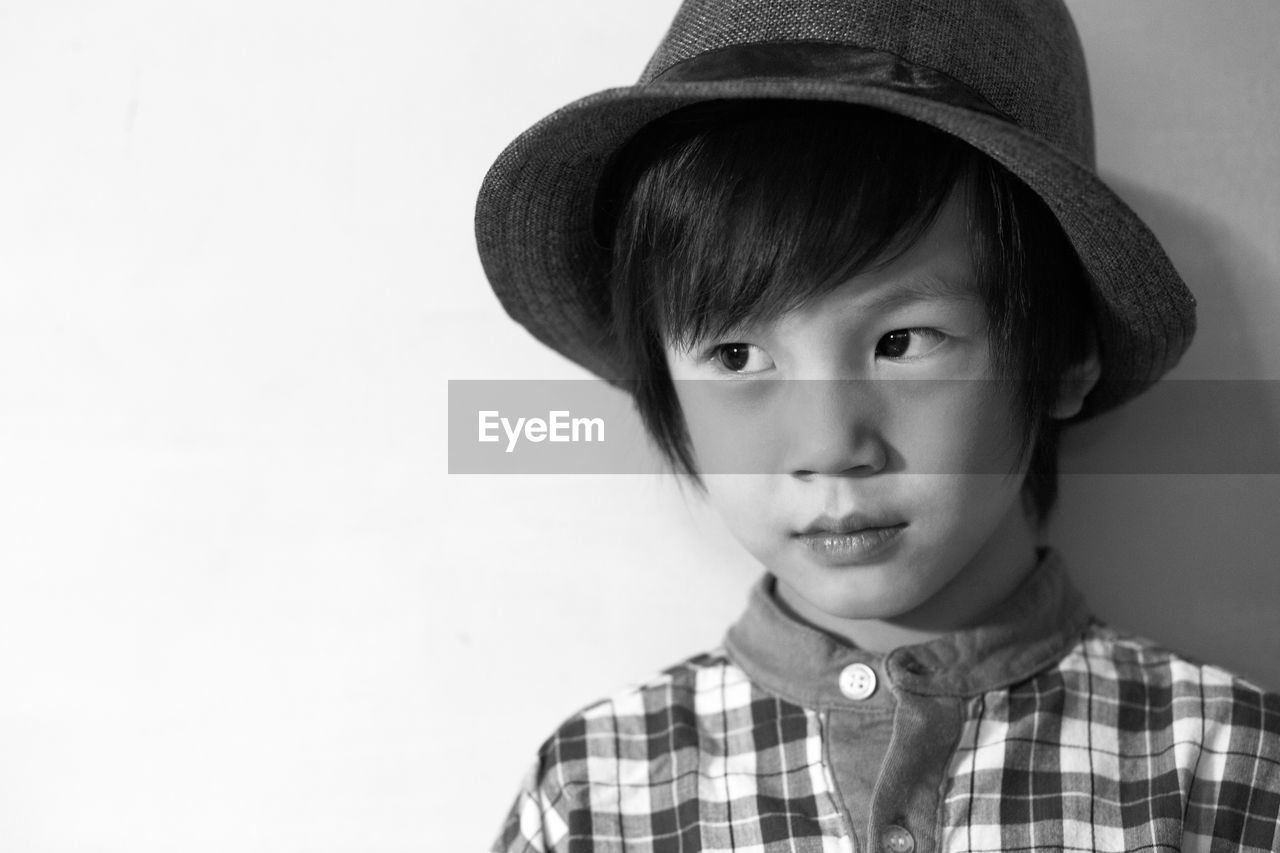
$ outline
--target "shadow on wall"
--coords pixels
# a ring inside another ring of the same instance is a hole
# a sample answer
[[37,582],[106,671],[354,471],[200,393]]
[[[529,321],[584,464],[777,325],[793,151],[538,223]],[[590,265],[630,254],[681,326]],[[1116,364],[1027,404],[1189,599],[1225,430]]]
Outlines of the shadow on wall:
[[1191,658],[1222,665],[1274,691],[1280,688],[1280,520],[1280,368],[1273,353],[1263,353],[1247,335],[1246,298],[1251,291],[1268,292],[1280,278],[1280,270],[1269,269],[1265,255],[1223,225],[1176,199],[1107,175],[1108,182],[1138,211],[1158,235],[1199,301],[1199,332],[1177,375],[1197,378],[1168,380],[1121,409],[1069,431],[1064,439],[1062,501],[1051,531],[1097,615],[1113,625],[1150,637]]

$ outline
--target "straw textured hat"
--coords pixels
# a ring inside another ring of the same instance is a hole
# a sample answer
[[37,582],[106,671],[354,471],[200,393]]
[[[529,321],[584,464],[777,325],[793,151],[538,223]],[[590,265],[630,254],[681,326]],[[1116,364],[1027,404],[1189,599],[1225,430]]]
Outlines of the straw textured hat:
[[597,188],[614,155],[642,126],[680,107],[707,100],[763,98],[832,101],[871,106],[923,122],[963,140],[1003,165],[1046,201],[1075,248],[1091,278],[1103,374],[1086,402],[1086,414],[1097,414],[1144,390],[1177,362],[1195,334],[1195,301],[1151,231],[1096,175],[1089,87],[1082,49],[1069,13],[1057,0],[687,0],[635,86],[605,90],[567,105],[524,132],[500,155],[483,182],[476,210],[476,236],[484,270],[506,311],[543,342],[606,380],[623,380],[610,331],[606,253],[593,238],[593,217]]

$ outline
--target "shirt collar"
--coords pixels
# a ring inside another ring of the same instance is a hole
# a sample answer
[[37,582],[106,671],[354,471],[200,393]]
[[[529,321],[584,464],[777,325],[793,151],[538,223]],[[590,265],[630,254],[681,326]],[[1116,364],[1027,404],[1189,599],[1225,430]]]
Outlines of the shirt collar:
[[872,654],[796,618],[774,598],[774,576],[766,574],[752,590],[746,612],[730,629],[724,642],[729,655],[755,682],[774,693],[802,705],[820,707],[854,707],[869,711],[893,702],[884,690],[870,701],[849,699],[839,688],[841,672],[856,662],[869,666],[896,687],[924,695],[971,696],[1021,681],[1061,659],[1091,619],[1082,597],[1071,584],[1056,554],[1046,550],[1032,573],[986,623],[917,645],[900,647],[885,655]]

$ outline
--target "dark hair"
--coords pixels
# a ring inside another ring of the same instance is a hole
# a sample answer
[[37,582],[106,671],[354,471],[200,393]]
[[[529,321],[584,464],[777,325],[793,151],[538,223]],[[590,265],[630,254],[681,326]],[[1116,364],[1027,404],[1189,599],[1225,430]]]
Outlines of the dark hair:
[[648,126],[619,153],[601,190],[597,211],[598,236],[611,252],[611,313],[618,347],[625,355],[637,408],[650,434],[675,468],[697,477],[683,418],[666,363],[664,340],[691,341],[714,336],[747,321],[772,319],[838,286],[856,273],[905,253],[929,227],[952,190],[965,187],[974,261],[988,315],[992,357],[1000,374],[1016,378],[1023,452],[1032,452],[1023,495],[1038,518],[1045,519],[1056,498],[1058,421],[1051,417],[1060,375],[1088,354],[1089,314],[1085,273],[1056,220],[1038,196],[991,159],[953,137],[915,121],[873,109],[842,104],[786,101],[719,101],[683,108]]

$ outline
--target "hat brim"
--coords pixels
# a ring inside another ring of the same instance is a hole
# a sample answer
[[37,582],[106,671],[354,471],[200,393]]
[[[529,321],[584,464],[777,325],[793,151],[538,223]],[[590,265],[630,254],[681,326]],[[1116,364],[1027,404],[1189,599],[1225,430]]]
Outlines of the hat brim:
[[683,106],[718,99],[779,99],[841,102],[878,108],[928,124],[970,144],[1009,170],[1042,198],[1058,220],[1090,277],[1102,372],[1079,417],[1091,417],[1141,393],[1176,363],[1191,341],[1195,328],[1195,300],[1150,229],[1091,169],[1045,141],[1001,117],[873,85],[790,79],[750,79],[726,81],[659,83],[606,90],[567,105],[524,132],[498,157],[482,184],[476,211],[476,234],[482,265],[506,312],[541,341],[609,382],[624,380],[610,331],[606,252],[596,242],[592,221],[597,188],[614,154],[645,125]]

